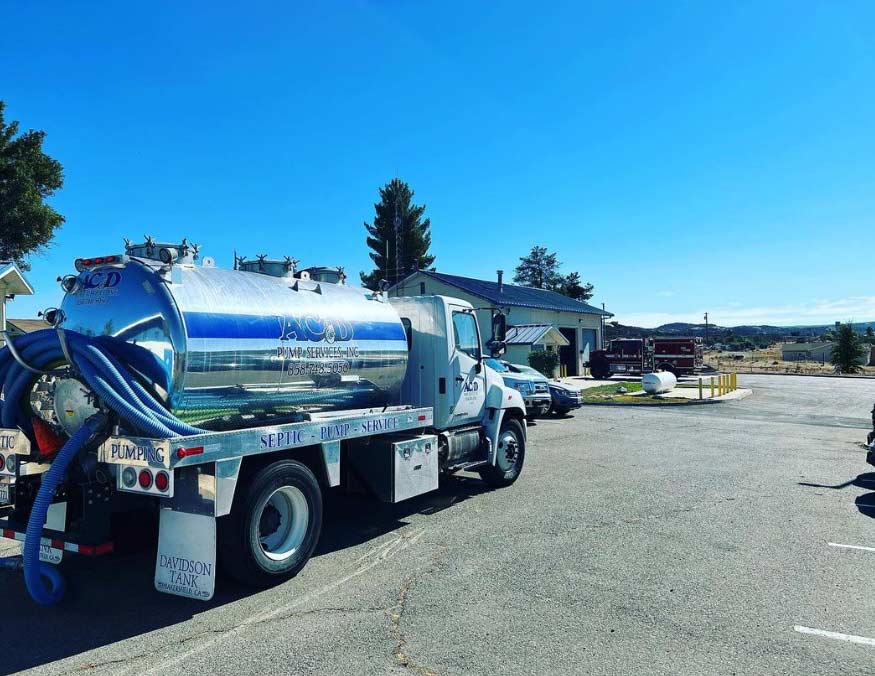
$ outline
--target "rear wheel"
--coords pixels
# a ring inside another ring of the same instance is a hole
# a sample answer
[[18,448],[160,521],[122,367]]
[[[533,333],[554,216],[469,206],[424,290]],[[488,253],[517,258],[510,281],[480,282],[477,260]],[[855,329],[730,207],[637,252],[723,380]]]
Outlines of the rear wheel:
[[521,421],[515,418],[505,419],[501,427],[496,444],[496,464],[479,469],[479,474],[485,482],[494,487],[503,487],[511,485],[519,477],[524,463],[525,453],[525,436]]
[[305,565],[318,543],[322,520],[322,498],[318,481],[308,467],[296,461],[284,460],[270,464],[258,471],[247,484],[244,491],[236,495],[230,516],[219,519],[218,543],[221,565],[232,577],[246,584],[263,587],[270,586],[295,576]]

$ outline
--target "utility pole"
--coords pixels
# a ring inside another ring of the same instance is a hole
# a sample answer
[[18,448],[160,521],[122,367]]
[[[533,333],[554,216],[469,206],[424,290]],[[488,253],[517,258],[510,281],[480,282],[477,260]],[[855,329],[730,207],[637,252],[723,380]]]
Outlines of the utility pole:
[[705,346],[707,346],[708,342],[708,320],[709,316],[707,311],[704,313],[705,329]]
[[393,222],[395,230],[395,281],[397,284],[400,280],[402,267],[401,260],[402,247],[401,236],[401,230],[402,220],[399,211],[398,200],[399,196],[396,188],[395,199],[395,213]]

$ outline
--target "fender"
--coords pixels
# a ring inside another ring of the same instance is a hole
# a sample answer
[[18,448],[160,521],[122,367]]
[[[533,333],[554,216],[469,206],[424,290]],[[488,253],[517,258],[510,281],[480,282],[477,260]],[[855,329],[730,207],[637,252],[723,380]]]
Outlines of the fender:
[[493,374],[488,374],[486,378],[487,391],[486,398],[486,408],[481,422],[491,446],[489,463],[494,465],[496,460],[495,451],[495,442],[504,419],[508,414],[515,413],[523,422],[523,434],[525,438],[527,432],[525,422],[525,405],[521,394],[516,390],[506,386],[500,378],[489,377]]

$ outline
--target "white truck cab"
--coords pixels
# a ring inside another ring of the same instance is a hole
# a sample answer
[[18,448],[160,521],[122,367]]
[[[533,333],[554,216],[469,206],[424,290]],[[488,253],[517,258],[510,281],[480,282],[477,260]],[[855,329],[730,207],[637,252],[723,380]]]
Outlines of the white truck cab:
[[[433,429],[440,434],[442,451],[446,453],[443,470],[473,469],[486,463],[493,466],[501,442],[499,438],[501,429],[512,421],[524,440],[526,410],[522,395],[515,389],[506,385],[502,376],[484,365],[483,342],[473,306],[464,300],[436,295],[394,298],[389,300],[400,316],[407,332],[409,352],[408,368],[401,392],[401,402],[418,407],[430,407],[434,410]],[[498,314],[489,343],[500,349],[503,338],[504,317]]]

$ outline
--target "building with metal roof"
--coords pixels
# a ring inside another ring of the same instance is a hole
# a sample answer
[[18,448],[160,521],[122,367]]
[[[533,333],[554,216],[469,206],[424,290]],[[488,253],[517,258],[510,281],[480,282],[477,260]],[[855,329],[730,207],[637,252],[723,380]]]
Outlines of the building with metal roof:
[[[23,275],[21,271],[15,263],[10,261],[0,261],[0,331],[7,331],[6,310],[6,306],[7,302],[13,300],[16,295],[33,295],[34,291]],[[5,345],[5,341],[0,334],[0,346]]]
[[[553,291],[503,283],[503,273],[499,271],[495,282],[431,271],[420,270],[413,273],[389,289],[390,296],[442,295],[464,299],[475,307],[481,329],[488,332],[493,312],[500,310],[507,315],[508,331],[508,360],[528,364],[527,355],[531,350],[553,349],[558,351],[563,372],[568,375],[582,374],[590,352],[601,345],[604,320],[614,314],[582,301],[578,301]],[[485,335],[480,337],[484,344],[491,336]],[[539,330],[541,334],[531,340]]]
[[10,336],[14,338],[20,335],[43,329],[51,328],[51,325],[43,319],[21,319],[7,318],[7,331]]

